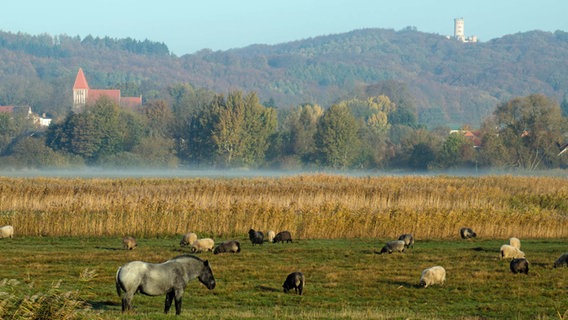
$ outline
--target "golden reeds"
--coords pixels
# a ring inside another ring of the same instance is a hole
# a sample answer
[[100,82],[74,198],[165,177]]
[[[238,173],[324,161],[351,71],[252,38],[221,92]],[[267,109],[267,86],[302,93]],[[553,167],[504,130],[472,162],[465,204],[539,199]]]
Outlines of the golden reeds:
[[290,230],[296,238],[334,238],[375,237],[392,238],[404,233],[413,233],[417,239],[456,238],[460,227],[467,226],[473,228],[481,238],[504,238],[512,236],[523,238],[568,238],[568,180],[562,178],[497,176],[475,177],[428,177],[414,176],[392,177],[354,177],[327,175],[299,175],[279,178],[135,178],[113,179],[25,178],[0,178],[0,224],[14,224],[16,236],[120,236],[128,234],[139,237],[180,234],[190,231],[216,237],[245,234],[251,228],[262,230]]

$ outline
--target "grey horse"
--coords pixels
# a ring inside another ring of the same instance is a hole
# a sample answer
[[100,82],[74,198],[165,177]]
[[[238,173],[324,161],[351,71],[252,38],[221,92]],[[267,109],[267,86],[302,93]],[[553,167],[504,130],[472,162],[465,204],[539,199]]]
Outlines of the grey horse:
[[134,295],[138,292],[149,296],[166,295],[164,312],[167,314],[173,301],[175,301],[176,315],[181,314],[182,298],[184,290],[190,280],[196,278],[209,289],[214,289],[216,284],[212,271],[208,262],[191,255],[181,255],[162,263],[157,264],[140,261],[132,261],[118,268],[116,275],[116,288],[119,298],[122,294],[121,290],[125,292],[122,298],[122,312],[132,309],[132,300]]

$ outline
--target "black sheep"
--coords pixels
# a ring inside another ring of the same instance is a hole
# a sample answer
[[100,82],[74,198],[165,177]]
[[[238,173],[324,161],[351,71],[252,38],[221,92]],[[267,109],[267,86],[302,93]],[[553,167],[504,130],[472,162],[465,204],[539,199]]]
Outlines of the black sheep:
[[568,252],[564,253],[554,262],[554,268],[566,266],[568,267]]
[[264,240],[264,236],[262,232],[258,231],[253,230],[255,229],[250,229],[248,233],[249,233],[249,238],[251,241],[251,242],[253,245],[258,244],[262,245]]
[[523,258],[516,258],[510,261],[510,269],[512,273],[524,273],[528,275],[529,267],[529,263],[527,259]]
[[273,240],[273,243],[282,242],[282,243],[287,242],[292,242],[292,240],[291,233],[288,231],[282,231],[277,234]]
[[289,290],[294,289],[297,294],[302,295],[303,288],[305,283],[305,279],[303,274],[300,272],[294,272],[290,274],[289,274],[286,279],[282,287],[283,287],[285,293],[289,293]]
[[470,228],[461,228],[460,231],[460,235],[462,239],[465,239],[474,238],[477,236],[475,232]]

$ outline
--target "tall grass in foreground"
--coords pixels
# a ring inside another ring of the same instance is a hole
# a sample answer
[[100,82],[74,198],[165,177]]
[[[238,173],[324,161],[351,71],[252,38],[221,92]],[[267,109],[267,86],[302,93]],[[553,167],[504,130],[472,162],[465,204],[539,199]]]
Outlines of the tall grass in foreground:
[[[96,314],[92,312],[91,306],[84,300],[80,296],[79,290],[70,290],[66,291],[60,289],[61,280],[54,283],[45,291],[35,288],[33,284],[24,284],[16,279],[7,279],[5,278],[0,280],[0,319],[59,319],[63,320],[86,319],[99,319]],[[83,273],[80,281],[85,281]]]
[[460,227],[467,226],[477,231],[481,238],[502,238],[513,236],[524,238],[568,238],[568,180],[562,178],[497,176],[475,177],[421,177],[417,176],[395,177],[354,177],[323,175],[299,175],[279,178],[127,178],[120,179],[28,178],[0,178],[0,224],[14,224],[16,236],[112,236],[128,234],[139,237],[179,234],[191,231],[216,237],[244,234],[251,228],[262,230],[290,230],[296,238],[313,238],[395,237],[402,233],[413,233],[417,239],[433,239],[456,238]]

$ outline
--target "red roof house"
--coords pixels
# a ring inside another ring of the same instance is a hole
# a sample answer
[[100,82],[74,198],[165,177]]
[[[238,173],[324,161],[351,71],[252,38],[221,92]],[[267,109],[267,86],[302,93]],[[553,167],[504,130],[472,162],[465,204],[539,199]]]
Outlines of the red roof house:
[[0,112],[9,113],[13,113],[14,109],[14,106],[0,106]]

